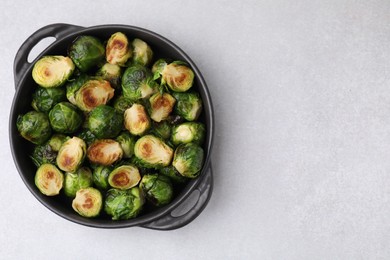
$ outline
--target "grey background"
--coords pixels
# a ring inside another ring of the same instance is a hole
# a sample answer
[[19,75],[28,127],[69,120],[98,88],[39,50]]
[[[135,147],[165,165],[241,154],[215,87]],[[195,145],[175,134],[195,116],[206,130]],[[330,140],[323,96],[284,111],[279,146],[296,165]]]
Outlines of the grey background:
[[[288,259],[390,259],[390,254],[390,42],[390,1],[318,1],[314,0],[188,1],[171,0],[159,1],[33,1],[1,0],[0,5],[0,80],[0,141],[1,175],[0,196],[0,258],[5,259]],[[50,212],[36,200],[25,187],[18,174],[11,158],[8,137],[8,118],[14,92],[13,77],[13,59],[21,43],[39,27],[58,22],[70,23],[85,26],[120,23],[139,26],[157,32],[175,42],[193,59],[204,75],[210,90],[217,119],[215,140],[212,158],[215,174],[215,187],[211,201],[202,214],[188,226],[171,232],[158,232],[136,227],[117,230],[100,230],[71,223]]]

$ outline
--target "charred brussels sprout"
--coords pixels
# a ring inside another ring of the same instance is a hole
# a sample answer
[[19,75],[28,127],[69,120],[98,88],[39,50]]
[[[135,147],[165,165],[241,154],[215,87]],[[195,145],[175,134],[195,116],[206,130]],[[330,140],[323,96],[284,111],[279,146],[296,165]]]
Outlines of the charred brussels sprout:
[[97,140],[94,142],[88,147],[87,154],[89,161],[96,164],[108,166],[121,159],[123,155],[123,151],[119,143],[114,140],[108,139],[100,139],[102,140]]
[[56,160],[57,154],[57,152],[53,150],[51,146],[47,143],[46,144],[40,145],[36,145],[34,148],[32,155],[30,156],[34,164],[38,167],[46,163],[54,164]]
[[92,174],[91,170],[87,167],[82,167],[80,168],[74,172],[66,172],[65,174],[64,189],[65,194],[69,197],[75,197],[78,190],[92,186]]
[[123,151],[123,158],[130,158],[134,153],[134,147],[136,139],[136,138],[127,132],[122,132],[116,139],[117,143],[118,141],[121,146]]
[[106,104],[114,95],[114,90],[111,86],[109,82],[105,80],[88,80],[76,93],[75,99],[77,107],[83,111],[88,112],[92,111],[97,106]]
[[143,176],[139,186],[145,197],[149,201],[156,206],[162,206],[168,204],[172,200],[173,194],[173,188],[170,180],[168,177],[156,174],[150,174]]
[[89,76],[88,76],[85,74],[81,74],[76,78],[71,81],[65,85],[66,89],[66,96],[69,102],[75,105],[76,105],[76,92],[89,80]]
[[110,82],[111,86],[116,89],[117,89],[120,87],[121,79],[121,68],[119,65],[109,64],[111,63],[106,63],[99,69],[96,75],[101,78]]
[[52,135],[48,142],[48,143],[51,147],[53,151],[58,152],[60,149],[63,143],[69,139],[70,138],[66,136],[61,134],[55,134],[53,135]]
[[153,52],[149,45],[141,39],[135,38],[132,43],[133,51],[133,62],[136,63],[140,64],[144,66],[148,66],[149,65],[151,61],[153,56]]
[[40,191],[42,193],[47,196],[53,196],[58,195],[63,186],[63,182],[64,178],[62,173],[55,165],[46,163],[48,164],[43,164],[37,169],[35,177],[35,184]]
[[126,69],[122,77],[122,85],[123,95],[127,98],[133,100],[137,100],[143,98],[148,98],[154,93],[156,88],[156,84],[149,69],[143,66],[138,64],[134,64]]
[[78,133],[77,137],[81,138],[82,139],[86,142],[87,145],[89,145],[97,139],[95,135],[88,129],[83,129]]
[[80,215],[84,217],[94,217],[98,216],[102,208],[103,203],[103,199],[102,195],[99,190],[96,189],[91,187],[81,189],[77,191],[76,196],[73,200],[72,203],[72,208]]
[[174,110],[176,114],[184,118],[188,121],[192,121],[197,120],[202,110],[202,101],[198,93],[194,92],[189,92],[187,93],[174,93],[173,95],[175,98],[177,102]]
[[134,154],[139,161],[142,166],[149,168],[156,168],[161,167],[168,166],[172,160],[173,152],[172,148],[170,147],[160,139],[152,135],[146,135],[137,140],[134,150]]
[[204,153],[203,149],[200,146],[193,143],[189,143],[187,144],[182,144],[177,147],[175,151],[173,160],[172,164],[181,175],[188,178],[194,178],[198,176],[203,165]]
[[132,52],[128,39],[125,34],[121,33],[122,32],[119,32],[112,34],[108,41],[106,45],[106,59],[108,63],[117,65],[122,66],[124,66],[128,59],[132,56]]
[[137,167],[130,165],[123,165],[116,168],[109,174],[108,181],[111,187],[116,188],[121,190],[125,190],[133,187],[137,185],[141,179],[141,176]]
[[119,95],[115,100],[113,104],[113,106],[118,112],[122,114],[124,113],[126,109],[130,108],[134,103],[133,101],[129,99],[124,97],[125,96]]
[[72,172],[79,168],[79,167],[82,163],[84,160],[86,153],[86,146],[85,142],[81,139],[77,137],[74,137],[64,142],[59,151],[56,160],[58,167],[62,170],[68,172]]
[[66,101],[66,97],[65,90],[64,88],[44,88],[38,87],[36,91],[33,93],[33,97],[31,105],[36,111],[45,112],[49,112],[52,107],[56,104],[62,101]]
[[167,85],[172,91],[179,92],[184,92],[188,90],[192,87],[194,79],[194,73],[191,68],[190,68],[183,62],[179,61],[175,61],[169,64],[164,60],[161,59],[156,61],[152,68],[154,75],[154,79],[161,77],[161,85]]
[[188,143],[192,142],[201,145],[203,142],[205,137],[206,129],[203,123],[197,122],[187,122],[173,127],[172,132],[172,136],[171,141],[172,139],[173,144],[177,145],[183,143]]
[[72,133],[76,132],[81,125],[83,121],[83,117],[77,108],[77,107],[68,102],[61,102],[57,104],[50,110],[49,115],[50,124],[53,130],[59,133],[63,133],[65,134]]
[[141,135],[143,134],[150,128],[151,124],[149,117],[145,109],[142,105],[135,103],[129,108],[125,111],[124,116],[124,125],[125,127],[131,134],[136,135]]
[[69,49],[69,55],[77,67],[80,71],[85,72],[96,66],[104,60],[105,54],[105,50],[104,46],[98,38],[91,36],[79,36],[72,44]]
[[141,211],[145,202],[143,196],[138,187],[134,187],[127,190],[111,189],[107,192],[104,207],[105,212],[112,217],[113,220],[125,220],[136,217]]
[[174,97],[167,93],[156,93],[150,97],[149,101],[150,103],[151,113],[150,117],[156,122],[160,122],[163,120],[167,119],[174,107],[176,101]]
[[112,167],[106,166],[98,166],[94,169],[93,174],[93,182],[96,187],[101,190],[106,190],[110,187],[108,181],[108,177],[112,170]]
[[171,166],[164,167],[160,169],[159,168],[159,173],[169,178],[170,178],[171,181],[178,184],[182,184],[186,182],[189,179],[183,176],[178,172],[174,166],[170,165]]
[[98,138],[102,139],[103,138],[113,138],[117,136],[120,132],[122,128],[123,124],[123,116],[116,111],[113,107],[106,105],[101,105],[92,110],[87,120],[87,126],[92,133]]
[[47,141],[50,137],[52,132],[49,119],[48,119],[47,115],[41,112],[34,111],[30,111],[23,115],[19,115],[17,119],[17,128],[21,136],[27,140],[35,144],[42,144]]
[[69,57],[59,56],[44,56],[35,63],[32,72],[32,76],[35,82],[42,87],[47,88],[58,87],[65,83],[67,79],[71,76],[75,68],[74,64]]

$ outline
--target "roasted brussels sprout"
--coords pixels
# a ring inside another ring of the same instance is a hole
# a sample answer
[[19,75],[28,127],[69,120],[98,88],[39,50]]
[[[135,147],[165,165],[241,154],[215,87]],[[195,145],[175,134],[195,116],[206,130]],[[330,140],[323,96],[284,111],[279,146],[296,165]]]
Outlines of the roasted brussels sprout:
[[151,96],[155,92],[157,87],[156,83],[153,79],[151,71],[147,68],[143,66],[138,64],[134,64],[126,69],[122,77],[122,86],[123,94],[125,97],[135,101],[142,98],[147,98]]
[[145,135],[137,140],[135,146],[134,150],[134,154],[139,161],[142,166],[149,168],[157,168],[167,166],[169,165],[172,159],[173,153],[173,149],[170,147],[160,139],[152,135]]
[[162,206],[168,204],[172,200],[173,194],[173,187],[171,182],[169,178],[165,176],[156,174],[149,174],[143,176],[139,186],[145,197],[149,201],[156,206]]
[[151,113],[150,117],[156,122],[160,122],[163,120],[167,119],[174,107],[176,101],[174,97],[167,93],[156,93],[149,98]]
[[33,152],[30,156],[34,164],[38,167],[46,163],[55,164],[56,159],[57,155],[57,152],[53,150],[51,146],[47,143],[46,143],[42,145],[36,145],[34,148]]
[[117,65],[122,66],[124,66],[127,61],[132,55],[132,50],[127,37],[126,35],[120,32],[115,32],[117,33],[112,34],[108,41],[106,45],[106,59],[108,63]]
[[108,166],[97,166],[93,171],[93,182],[96,187],[101,190],[106,190],[110,187],[108,181],[108,177],[112,170],[112,167]]
[[65,174],[64,189],[65,194],[69,197],[75,197],[78,190],[92,186],[92,174],[91,170],[87,167],[82,167],[73,172],[66,172]]
[[194,178],[198,176],[203,165],[204,153],[203,149],[199,145],[192,143],[188,143],[186,144],[182,144],[177,147],[175,151],[173,160],[172,164],[181,175],[188,178]]
[[35,144],[42,144],[47,141],[50,137],[52,132],[49,119],[48,119],[47,115],[41,112],[34,111],[30,111],[23,115],[19,115],[17,119],[17,128],[21,136],[27,140]]
[[140,104],[135,103],[129,108],[125,111],[124,116],[124,125],[125,127],[131,134],[136,135],[141,135],[143,134],[150,128],[151,124],[149,117],[144,107]]
[[61,102],[57,104],[50,110],[49,115],[50,124],[53,130],[59,133],[67,134],[76,132],[83,122],[83,117],[77,107],[72,104],[68,102]]
[[144,66],[148,66],[152,60],[153,56],[153,52],[149,45],[141,39],[135,38],[132,43],[133,51],[133,62]]
[[32,72],[32,76],[35,82],[42,87],[47,88],[58,87],[65,83],[67,79],[71,76],[75,68],[75,65],[69,57],[59,56],[44,56],[35,63]]
[[109,174],[108,181],[111,187],[122,190],[125,190],[133,187],[137,185],[141,179],[141,176],[139,172],[138,168],[132,165],[123,165],[116,168]]
[[63,186],[63,181],[64,179],[63,174],[55,165],[47,163],[43,164],[37,169],[35,177],[35,184],[42,194],[46,195],[47,196],[53,196],[58,195]]
[[159,168],[159,173],[169,178],[173,183],[182,184],[186,182],[189,179],[183,176],[178,172],[174,166],[170,165],[171,166],[164,167],[160,169]]
[[125,220],[136,217],[141,211],[145,202],[144,198],[138,187],[134,187],[127,190],[111,189],[106,193],[106,197],[104,205],[104,209],[106,213],[112,217],[112,220]]
[[75,105],[76,105],[76,94],[79,89],[90,79],[86,74],[82,74],[80,75],[65,85],[66,91],[66,96],[69,102]]
[[108,166],[121,159],[123,155],[123,151],[119,143],[114,140],[110,139],[100,139],[102,140],[97,140],[95,141],[88,147],[87,154],[89,161],[96,164]]
[[84,217],[94,217],[98,216],[102,208],[103,203],[103,199],[102,195],[99,190],[96,189],[92,187],[87,187],[89,188],[84,188],[77,191],[76,195],[72,202],[72,208],[80,215]]
[[197,120],[202,110],[202,101],[198,93],[194,92],[189,92],[185,93],[173,93],[173,95],[177,102],[174,110],[176,114],[184,118],[188,121],[192,121]]
[[156,61],[152,68],[154,75],[154,79],[161,77],[161,84],[166,85],[172,90],[176,92],[184,92],[188,90],[192,87],[194,79],[194,73],[191,68],[190,68],[183,62],[179,61],[175,61],[168,64],[165,60],[161,59]]
[[116,141],[120,144],[123,151],[123,158],[130,158],[134,153],[134,147],[136,139],[136,138],[129,133],[127,132],[122,132],[116,139]]
[[171,124],[167,121],[162,121],[160,122],[153,122],[153,126],[151,131],[151,135],[152,134],[165,140],[166,140],[170,139],[171,135],[172,128]]
[[61,134],[55,134],[53,135],[52,135],[48,142],[48,143],[51,147],[53,151],[58,152],[60,149],[63,143],[69,139],[70,138],[66,136]]
[[204,124],[199,122],[186,122],[179,125],[173,127],[172,132],[172,136],[171,141],[172,139],[173,144],[177,145],[183,143],[188,143],[192,142],[201,145],[203,142],[205,137],[206,129]]
[[100,105],[91,111],[89,116],[87,120],[87,126],[90,131],[98,138],[102,139],[103,138],[114,138],[119,134],[122,129],[123,123],[123,116],[116,111],[113,107],[106,105]]
[[46,88],[38,87],[34,93],[33,93],[31,106],[37,111],[44,112],[49,112],[52,107],[56,104],[62,101],[66,101],[66,98],[65,89],[61,87],[62,88]]
[[84,160],[86,153],[86,143],[81,139],[77,137],[72,137],[72,138],[64,142],[59,151],[56,160],[58,167],[62,170],[66,172],[72,172],[78,169]]
[[152,68],[153,78],[156,80],[160,78],[162,73],[164,69],[168,64],[168,62],[164,59],[159,59],[153,64]]
[[105,47],[98,38],[91,36],[79,36],[72,44],[69,49],[69,56],[80,71],[85,72],[89,70],[104,61],[105,55]]
[[99,69],[96,75],[101,78],[110,82],[111,86],[116,89],[120,88],[121,80],[121,67],[118,65],[107,63],[106,63]]
[[85,128],[83,129],[78,133],[77,137],[78,137],[84,140],[88,146],[97,139],[95,135],[88,129]]
[[97,106],[106,104],[114,95],[114,90],[111,86],[109,82],[105,80],[99,80],[93,79],[95,80],[88,80],[76,93],[75,99],[77,107],[83,111],[88,112],[92,111]]
[[119,95],[114,101],[113,106],[120,114],[123,114],[124,113],[126,109],[130,108],[134,103],[133,101],[127,98],[126,99],[123,95]]

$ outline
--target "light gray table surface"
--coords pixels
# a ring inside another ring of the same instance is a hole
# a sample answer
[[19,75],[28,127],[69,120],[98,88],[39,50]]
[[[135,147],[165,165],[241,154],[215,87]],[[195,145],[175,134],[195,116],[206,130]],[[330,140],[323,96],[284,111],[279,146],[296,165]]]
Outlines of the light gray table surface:
[[[390,259],[390,1],[253,0],[249,1],[115,1],[29,1],[1,0],[0,5],[0,123],[0,158],[1,162],[0,209],[0,259]],[[167,37],[178,45],[194,60],[206,79],[213,101],[216,119],[216,131],[212,157],[215,178],[213,195],[207,207],[198,218],[183,228],[167,232],[155,231],[137,227],[111,230],[90,228],[75,224],[57,216],[40,204],[25,187],[12,160],[8,136],[8,119],[14,93],[13,62],[15,54],[25,39],[42,26],[59,22],[87,26],[106,24],[127,24],[146,28]]]

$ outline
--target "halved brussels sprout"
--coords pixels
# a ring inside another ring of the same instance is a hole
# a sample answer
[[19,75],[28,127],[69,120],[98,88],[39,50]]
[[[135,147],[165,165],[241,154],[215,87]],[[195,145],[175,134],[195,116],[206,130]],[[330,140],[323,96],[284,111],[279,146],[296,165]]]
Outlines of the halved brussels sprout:
[[169,178],[165,176],[156,174],[149,174],[143,176],[139,186],[145,197],[149,201],[156,206],[162,206],[168,204],[172,200],[173,196],[173,187],[171,182]]
[[184,118],[188,121],[193,121],[197,119],[201,113],[202,109],[202,101],[198,93],[194,92],[189,92],[185,93],[172,93],[175,98],[177,102],[174,110],[176,114]]
[[35,165],[38,167],[46,163],[54,164],[56,160],[57,154],[57,152],[53,150],[51,146],[47,143],[46,143],[42,145],[36,145],[34,148],[33,152],[30,157]]
[[193,143],[189,143],[187,144],[182,144],[177,147],[175,151],[173,160],[172,164],[180,174],[186,177],[190,178],[194,178],[198,176],[203,165],[204,156],[204,152],[202,148],[198,145]]
[[152,135],[145,135],[137,140],[134,150],[134,154],[143,166],[149,168],[156,168],[165,166],[169,165],[172,159],[173,153],[173,149],[170,147],[160,139]]
[[113,107],[121,114],[123,114],[124,113],[126,109],[130,108],[134,103],[132,100],[127,98],[122,95],[120,95],[115,99],[113,103]]
[[35,82],[42,87],[47,88],[56,87],[60,86],[65,83],[67,79],[71,76],[75,68],[75,65],[69,57],[59,56],[44,56],[37,61],[34,65],[32,72],[32,76]]
[[84,217],[94,217],[98,216],[102,208],[103,203],[103,199],[102,195],[99,190],[96,189],[92,187],[88,187],[88,188],[81,189],[77,191],[76,195],[72,202],[72,208],[80,215]]
[[119,143],[114,140],[110,139],[100,139],[102,140],[97,140],[91,144],[88,148],[87,153],[88,158],[92,163],[96,163],[96,164],[108,166],[121,159],[123,155],[123,151]]
[[121,146],[123,151],[123,158],[130,158],[134,153],[134,147],[136,139],[136,138],[129,133],[127,132],[122,132],[116,139],[117,143],[118,141]]
[[83,35],[85,36],[79,36],[72,44],[69,49],[69,55],[77,67],[80,71],[85,72],[96,66],[104,60],[105,56],[105,47],[98,38],[91,36]]
[[153,78],[156,80],[160,78],[164,69],[168,64],[168,62],[164,59],[159,59],[153,64],[152,68]]
[[88,146],[98,138],[88,129],[85,128],[83,129],[78,133],[77,137],[78,137],[84,140]]
[[63,181],[64,179],[63,174],[55,165],[46,163],[44,164],[43,164],[37,169],[35,177],[35,184],[42,194],[46,195],[47,196],[53,196],[58,195],[63,186]]
[[55,134],[51,136],[51,137],[48,141],[48,143],[51,147],[53,151],[58,152],[60,149],[62,145],[65,141],[69,139],[70,138],[66,136],[61,134]]
[[76,94],[79,89],[89,80],[89,76],[85,74],[82,74],[80,75],[65,85],[66,89],[66,96],[69,102],[75,105],[76,105]]
[[75,99],[77,107],[83,111],[88,112],[93,111],[91,110],[100,105],[105,105],[114,95],[114,90],[111,86],[109,82],[105,80],[98,80],[94,79],[92,80],[88,80],[76,93]]
[[174,166],[170,165],[171,166],[164,167],[160,169],[159,168],[159,173],[169,178],[170,178],[171,181],[178,184],[182,184],[186,182],[189,179],[183,176],[178,172]]
[[83,122],[83,117],[77,107],[72,104],[68,102],[61,102],[57,104],[50,110],[49,115],[50,124],[53,130],[59,133],[67,134],[76,132]]
[[87,120],[87,126],[90,130],[96,137],[101,139],[104,138],[114,138],[119,134],[122,129],[123,123],[123,116],[116,111],[113,107],[106,105],[100,105],[91,111],[89,116]]
[[184,123],[173,127],[172,132],[172,136],[171,141],[172,139],[173,144],[177,145],[183,143],[188,143],[192,142],[200,145],[201,144],[203,143],[205,137],[206,129],[204,124],[199,122],[186,122]]
[[23,115],[19,115],[17,118],[17,128],[21,136],[27,140],[35,144],[42,144],[47,141],[50,137],[52,132],[49,119],[47,115],[41,112],[34,111],[30,111]]
[[153,52],[149,45],[141,39],[135,38],[132,43],[133,51],[133,61],[144,66],[148,66],[152,60],[153,56]]
[[126,69],[122,77],[122,86],[123,94],[125,97],[135,101],[142,98],[147,98],[151,96],[155,92],[157,87],[156,83],[153,79],[151,71],[147,68],[143,66],[138,64],[134,64]]
[[108,181],[108,177],[112,170],[112,167],[106,166],[98,166],[94,169],[93,174],[93,182],[96,187],[101,190],[106,190],[110,187]]
[[165,140],[170,139],[171,135],[172,127],[168,121],[162,121],[158,123],[157,122],[153,122],[153,126],[151,131],[151,135],[152,134]]
[[150,116],[154,121],[159,122],[168,118],[174,107],[176,101],[174,97],[167,93],[155,93],[155,94],[151,96],[149,100],[150,104],[151,112],[151,116]]
[[65,174],[64,189],[65,194],[69,197],[75,197],[78,190],[92,186],[92,174],[91,170],[87,167],[82,167],[80,168],[74,172],[66,172]]
[[38,87],[34,93],[33,93],[31,106],[37,111],[44,112],[49,112],[52,107],[56,104],[62,101],[66,101],[66,97],[65,90],[64,88],[46,88]]
[[110,82],[111,86],[116,89],[117,89],[120,87],[121,79],[121,67],[118,65],[107,63],[106,63],[99,69],[96,75],[101,78]]
[[132,165],[123,165],[116,168],[109,174],[108,181],[111,187],[116,188],[121,190],[125,190],[133,187],[137,185],[141,179],[141,176],[139,172],[138,168]]
[[150,128],[151,124],[149,117],[144,107],[140,104],[135,103],[129,108],[125,111],[124,116],[124,125],[125,127],[131,134],[136,135],[141,135],[143,134]]
[[[190,68],[180,61],[175,61],[168,64],[162,69],[161,74],[161,84],[164,85],[166,84],[170,89],[176,92],[184,92],[188,90],[192,87],[194,79],[194,73],[191,68]],[[163,66],[163,63],[161,63],[160,66]],[[156,72],[155,75],[156,78]]]
[[132,55],[132,50],[127,37],[126,35],[120,32],[115,32],[117,33],[112,34],[107,43],[106,48],[106,58],[107,62],[111,64],[115,64],[120,66],[124,66],[127,61]]
[[84,160],[86,153],[86,143],[81,139],[77,137],[72,137],[72,138],[64,142],[59,151],[56,160],[58,167],[62,170],[66,172],[72,172],[76,170],[81,165]]
[[138,187],[134,187],[127,190],[111,189],[106,193],[106,197],[104,207],[105,212],[112,217],[112,220],[125,220],[136,217],[141,211],[145,202],[144,198]]

